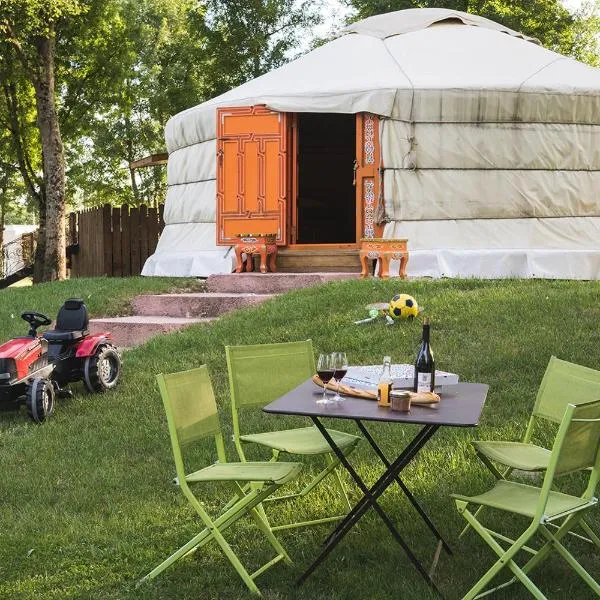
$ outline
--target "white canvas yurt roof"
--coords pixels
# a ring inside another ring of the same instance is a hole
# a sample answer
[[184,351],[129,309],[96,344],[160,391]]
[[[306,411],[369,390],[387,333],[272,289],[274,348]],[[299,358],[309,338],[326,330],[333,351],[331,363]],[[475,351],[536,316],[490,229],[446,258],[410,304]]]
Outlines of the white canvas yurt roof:
[[385,117],[381,129],[384,204],[387,220],[384,237],[408,237],[410,256],[408,275],[521,276],[600,278],[600,71],[546,49],[532,39],[475,15],[444,9],[412,9],[372,17],[345,27],[337,38],[294,61],[170,119],[165,128],[169,156],[165,227],[155,254],[145,264],[144,275],[201,275],[232,270],[227,248],[215,247],[216,107],[261,104],[282,112],[355,113],[366,111]]

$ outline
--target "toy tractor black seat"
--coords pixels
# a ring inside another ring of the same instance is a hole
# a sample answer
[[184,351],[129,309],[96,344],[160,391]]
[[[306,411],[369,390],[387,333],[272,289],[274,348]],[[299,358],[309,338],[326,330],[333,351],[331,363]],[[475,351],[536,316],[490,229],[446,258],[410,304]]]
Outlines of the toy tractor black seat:
[[67,299],[59,311],[56,322],[56,328],[43,333],[43,338],[47,340],[50,344],[57,343],[65,343],[77,341],[82,339],[88,335],[89,318],[87,308],[82,299]]

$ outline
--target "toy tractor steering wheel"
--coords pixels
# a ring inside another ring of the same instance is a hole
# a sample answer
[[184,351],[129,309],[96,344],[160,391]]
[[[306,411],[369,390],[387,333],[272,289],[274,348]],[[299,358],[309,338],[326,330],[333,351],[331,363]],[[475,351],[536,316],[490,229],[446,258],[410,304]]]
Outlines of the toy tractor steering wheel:
[[30,325],[30,329],[28,335],[32,337],[36,337],[37,333],[37,328],[41,326],[46,326],[51,324],[51,319],[46,315],[41,313],[35,312],[23,312],[20,317]]

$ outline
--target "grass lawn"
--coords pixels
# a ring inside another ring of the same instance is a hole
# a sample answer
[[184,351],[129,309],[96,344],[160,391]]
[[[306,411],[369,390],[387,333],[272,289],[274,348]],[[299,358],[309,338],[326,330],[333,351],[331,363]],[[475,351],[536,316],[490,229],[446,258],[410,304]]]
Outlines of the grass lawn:
[[[94,397],[75,386],[77,396],[58,404],[53,418],[40,427],[29,421],[25,412],[0,415],[0,447],[2,463],[0,482],[0,598],[21,599],[232,599],[249,597],[241,581],[214,544],[179,562],[150,583],[136,590],[134,582],[196,533],[200,525],[180,492],[171,483],[174,472],[164,414],[154,375],[208,363],[227,435],[231,425],[223,345],[313,339],[316,351],[346,350],[352,364],[374,364],[388,353],[395,362],[412,362],[420,338],[420,322],[355,326],[352,321],[366,316],[365,304],[386,300],[399,291],[414,294],[432,320],[432,342],[438,368],[458,373],[463,381],[478,381],[491,385],[481,424],[476,430],[440,430],[405,473],[405,479],[454,546],[454,557],[442,555],[436,575],[441,590],[449,599],[460,598],[495,558],[474,533],[456,540],[463,523],[448,495],[454,491],[476,493],[493,482],[475,457],[468,442],[474,438],[520,438],[550,355],[600,369],[600,284],[595,282],[441,280],[404,283],[396,281],[351,281],[298,291],[223,318],[209,326],[201,325],[156,339],[125,354],[124,379],[116,392]],[[433,597],[379,520],[369,513],[302,588],[294,589],[293,582],[316,555],[329,529],[327,525],[283,533],[279,536],[295,562],[292,568],[277,564],[257,581],[266,599],[425,599]],[[0,293],[0,319],[4,337],[25,329],[10,316],[30,307],[54,313],[63,298],[74,293],[85,296],[92,313],[120,312],[132,288],[117,280],[85,280]],[[428,562],[436,544],[397,490],[391,487],[381,502],[415,546],[418,555]],[[591,592],[560,559],[552,558],[533,578],[550,598],[591,598]],[[327,485],[300,502],[279,504],[273,520],[310,518],[342,506]],[[251,569],[272,555],[250,522],[243,521],[228,534],[239,556]],[[378,424],[369,428],[390,455],[409,440],[417,428]],[[255,410],[243,414],[248,431],[306,424],[307,420],[270,416]],[[354,465],[369,482],[376,478],[380,467],[364,442],[353,456]],[[567,543],[591,574],[600,577],[600,554],[580,541]],[[218,486],[202,494],[208,510],[216,509],[229,497],[228,490]],[[191,456],[201,466],[215,459],[209,441]],[[139,291],[169,287],[169,281],[139,280]],[[514,587],[497,598],[530,598],[520,587]],[[502,516],[490,511],[488,523],[502,529]],[[334,427],[354,432],[352,423],[337,422]],[[564,489],[577,489],[578,481],[567,480]],[[510,535],[517,531],[511,522],[503,530]],[[600,531],[600,514],[590,524]],[[318,465],[308,463],[306,473],[314,472]]]

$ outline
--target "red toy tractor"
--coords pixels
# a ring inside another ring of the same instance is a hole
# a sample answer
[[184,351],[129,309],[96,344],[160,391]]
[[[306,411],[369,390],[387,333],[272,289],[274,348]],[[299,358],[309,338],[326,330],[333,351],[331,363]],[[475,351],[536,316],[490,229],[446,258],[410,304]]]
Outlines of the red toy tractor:
[[38,335],[37,328],[51,324],[51,320],[45,315],[37,312],[23,312],[21,316],[30,326],[27,337],[14,338],[0,346],[0,404],[4,407],[17,407],[24,402],[32,419],[37,422],[42,422],[53,413],[55,396],[68,397],[72,393],[64,388],[68,383],[82,381],[89,392],[103,392],[116,386],[121,373],[122,364],[120,355],[112,342],[111,332],[104,332],[90,335],[88,331],[89,318],[87,309],[82,299],[68,299],[59,310],[55,328]]

